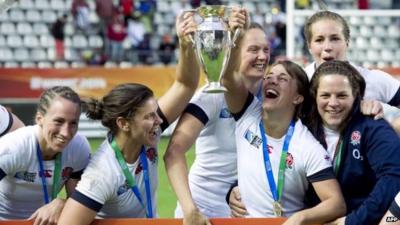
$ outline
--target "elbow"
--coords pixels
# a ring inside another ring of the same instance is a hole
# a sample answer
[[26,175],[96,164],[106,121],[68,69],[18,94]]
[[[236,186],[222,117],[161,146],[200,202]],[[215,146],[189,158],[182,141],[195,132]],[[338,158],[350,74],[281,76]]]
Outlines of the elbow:
[[163,157],[164,163],[167,170],[172,163],[175,158],[176,160],[177,154],[177,147],[179,147],[175,145],[171,142],[168,146],[166,151]]

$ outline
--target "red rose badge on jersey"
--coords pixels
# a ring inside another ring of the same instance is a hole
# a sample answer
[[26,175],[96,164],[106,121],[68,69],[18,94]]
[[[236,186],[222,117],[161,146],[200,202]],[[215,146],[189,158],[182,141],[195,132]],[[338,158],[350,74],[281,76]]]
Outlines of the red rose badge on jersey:
[[153,164],[157,162],[158,156],[157,150],[154,148],[153,147],[149,148],[146,152],[146,155],[147,157]]
[[286,168],[292,169],[292,168],[294,161],[292,154],[288,152],[287,154],[286,161]]
[[361,133],[358,131],[353,131],[351,135],[350,141],[352,145],[359,145],[361,140]]

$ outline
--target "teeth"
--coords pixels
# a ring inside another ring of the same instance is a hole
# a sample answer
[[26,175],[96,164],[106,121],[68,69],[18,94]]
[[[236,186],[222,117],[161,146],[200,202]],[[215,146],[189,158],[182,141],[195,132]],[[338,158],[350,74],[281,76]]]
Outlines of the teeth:
[[67,141],[63,138],[58,137],[56,138],[59,142],[64,143]]

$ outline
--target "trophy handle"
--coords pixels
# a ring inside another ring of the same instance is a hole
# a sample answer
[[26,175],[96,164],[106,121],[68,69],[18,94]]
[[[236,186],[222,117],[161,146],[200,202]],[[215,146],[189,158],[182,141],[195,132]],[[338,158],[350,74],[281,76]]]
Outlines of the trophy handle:
[[[195,13],[197,13],[197,9],[190,9],[186,10],[182,10],[182,11],[179,17],[180,20],[183,19],[183,18],[185,14],[190,12]],[[191,33],[188,37],[191,42],[193,44],[193,48],[195,46],[194,35],[192,34]]]
[[[230,47],[232,48],[236,47],[236,44],[235,43],[238,38],[240,34],[241,30],[240,28],[236,28],[234,32],[234,34],[231,40],[231,42]],[[230,12],[228,13],[231,13],[233,9],[233,7],[231,6],[226,6],[226,7]],[[241,8],[242,8],[242,6],[238,6]]]
[[236,45],[235,43],[239,36],[241,31],[240,28],[236,28],[234,34],[233,38],[232,39],[231,47],[233,48],[237,46]]

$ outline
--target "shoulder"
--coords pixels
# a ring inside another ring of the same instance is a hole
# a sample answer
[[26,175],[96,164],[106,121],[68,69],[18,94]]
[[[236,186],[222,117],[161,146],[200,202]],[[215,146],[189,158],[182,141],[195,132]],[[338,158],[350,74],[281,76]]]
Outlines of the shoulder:
[[11,115],[6,108],[1,105],[0,106],[0,134],[1,134],[7,130],[10,126],[11,118],[12,120]]
[[389,74],[381,70],[374,69],[370,69],[355,65],[356,64],[351,63],[352,66],[356,68],[359,73],[363,76],[366,81],[370,80],[374,82],[378,82],[380,83],[385,82],[392,81],[395,83],[393,84],[398,84],[399,82]]
[[368,142],[380,140],[392,141],[399,142],[397,134],[387,121],[383,119],[375,120],[369,116],[359,115],[356,119],[352,121],[351,125],[347,128],[347,132],[351,140],[352,139],[357,138],[359,135],[361,140]]
[[36,141],[36,135],[38,128],[37,124],[33,126],[29,126],[23,127],[12,132],[8,133],[0,138],[0,148],[13,146],[14,147],[19,146],[23,147],[24,145],[25,151],[29,149],[28,145],[35,145]]
[[89,142],[86,137],[78,133],[77,133],[70,142],[66,148],[67,148],[66,150],[70,151],[74,151],[79,152],[82,154],[86,154],[90,153],[90,146]]

